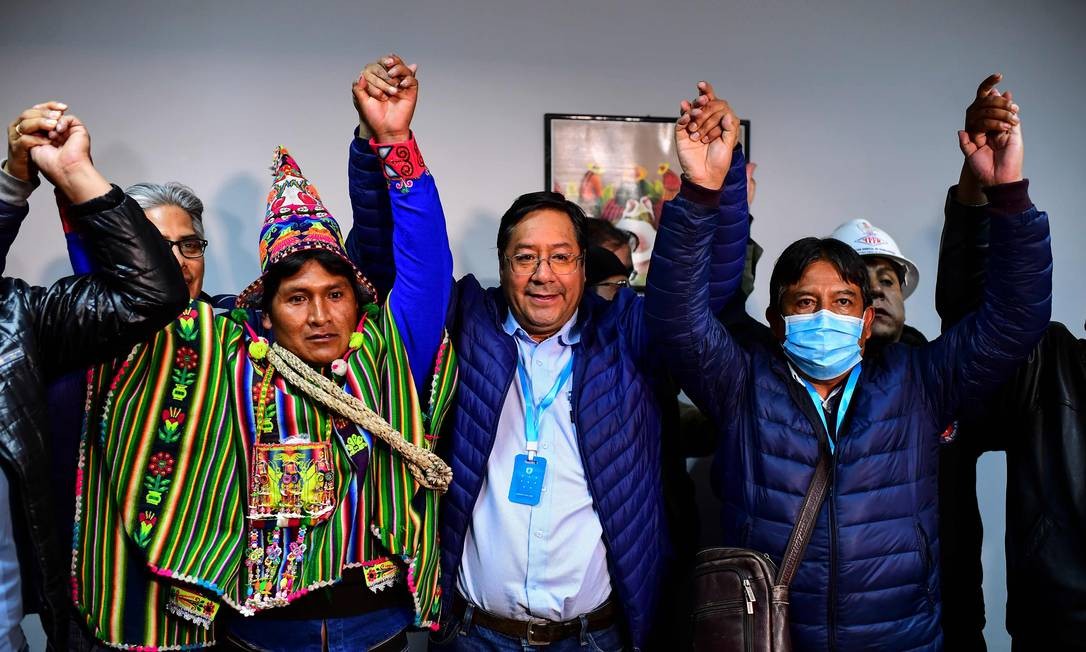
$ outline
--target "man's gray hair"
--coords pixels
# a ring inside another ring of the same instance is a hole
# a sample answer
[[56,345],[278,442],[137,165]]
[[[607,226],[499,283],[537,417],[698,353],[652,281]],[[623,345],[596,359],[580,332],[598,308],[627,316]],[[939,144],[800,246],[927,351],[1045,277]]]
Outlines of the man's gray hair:
[[139,206],[145,210],[169,205],[178,207],[186,212],[191,218],[194,231],[200,238],[204,238],[204,231],[202,220],[204,205],[191,188],[178,182],[169,182],[162,184],[145,182],[135,184],[126,189],[125,193],[134,199]]

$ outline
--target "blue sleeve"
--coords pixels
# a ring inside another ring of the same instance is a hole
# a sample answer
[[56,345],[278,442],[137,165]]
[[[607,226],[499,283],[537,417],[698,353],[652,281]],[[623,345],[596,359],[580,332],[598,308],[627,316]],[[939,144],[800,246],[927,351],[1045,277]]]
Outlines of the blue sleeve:
[[381,162],[366,140],[354,137],[349,148],[348,174],[353,223],[346,239],[346,249],[349,257],[376,288],[382,301],[391,290],[395,277],[395,263],[393,257],[393,225],[387,185],[381,169]]
[[1026,181],[988,188],[990,237],[983,299],[979,309],[965,317],[935,340],[917,351],[920,372],[938,430],[965,406],[983,398],[1008,379],[1039,342],[1047,328],[1051,313],[1052,259],[1047,215],[1029,202]]
[[712,314],[709,299],[710,275],[710,250],[719,225],[717,198],[694,192],[685,181],[680,195],[664,205],[660,227],[655,242],[645,301],[645,320],[651,342],[661,350],[674,377],[698,407],[719,424],[732,417],[750,374],[750,358]]
[[6,258],[13,243],[17,236],[22,223],[29,211],[28,205],[16,205],[0,200],[0,276],[4,273],[6,266]]
[[[32,182],[22,182],[0,171],[0,275],[6,268],[6,257],[29,210],[26,198],[37,184],[36,180]],[[65,239],[74,275],[84,275],[95,271],[94,267],[78,232],[65,228]],[[66,198],[61,193],[56,192],[58,208],[62,217],[62,221],[66,221],[66,214],[69,205]]]
[[425,396],[436,355],[442,339],[452,283],[452,260],[443,210],[433,177],[427,172],[407,183],[398,183],[387,188],[392,216],[392,250],[395,273],[392,291],[397,297],[391,308],[402,335],[420,398]]
[[98,271],[96,266],[87,252],[87,248],[80,232],[75,226],[70,216],[71,202],[58,189],[54,193],[59,215],[64,229],[66,244],[72,269],[74,275],[85,275]]
[[86,252],[86,248],[79,233],[75,232],[65,233],[66,243],[73,274],[78,275],[90,274],[96,270],[90,258]]
[[747,195],[746,161],[741,145],[734,148],[731,164],[718,203],[718,227],[714,234],[710,251],[709,301],[711,313],[717,316],[741,288],[749,233],[750,216]]

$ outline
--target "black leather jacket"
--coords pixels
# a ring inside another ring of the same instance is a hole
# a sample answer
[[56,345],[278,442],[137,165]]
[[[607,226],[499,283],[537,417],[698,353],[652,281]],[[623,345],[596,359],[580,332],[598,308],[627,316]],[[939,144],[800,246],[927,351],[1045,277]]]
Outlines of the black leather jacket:
[[68,604],[66,575],[70,561],[70,543],[56,540],[51,512],[48,425],[44,387],[48,379],[63,371],[78,368],[119,355],[169,323],[185,306],[189,296],[177,263],[157,230],[145,217],[139,206],[116,187],[109,193],[72,209],[100,271],[87,276],[63,278],[48,288],[31,286],[17,279],[0,278],[0,462],[11,486],[11,504],[27,611],[38,610],[52,650],[67,649]]
[[[1086,410],[1086,341],[1075,338],[1064,325],[1053,322],[1031,355],[999,393],[961,418],[955,443],[972,451],[961,464],[975,464],[976,455],[985,450],[1006,450],[1007,459],[1006,545],[1008,593],[1007,625],[1016,649],[1082,649],[1086,644]],[[978,306],[985,281],[988,223],[981,210],[956,203],[953,187],[947,201],[936,298],[944,329]],[[969,509],[956,509],[953,519],[943,515],[942,528],[954,530],[962,546],[951,551],[944,536],[944,567],[979,568],[980,526],[974,494],[956,499],[975,501]],[[953,587],[968,603],[962,606],[971,627],[983,627],[983,615],[975,620],[979,586]],[[947,620],[943,627],[959,626]]]

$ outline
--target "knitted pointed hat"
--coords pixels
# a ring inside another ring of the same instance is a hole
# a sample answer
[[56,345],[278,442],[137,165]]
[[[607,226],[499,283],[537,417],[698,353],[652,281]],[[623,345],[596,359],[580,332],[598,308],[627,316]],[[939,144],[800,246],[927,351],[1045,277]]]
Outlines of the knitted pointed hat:
[[375,289],[350,260],[345,251],[339,225],[325,208],[315,187],[303,176],[297,163],[284,146],[276,148],[272,171],[274,180],[267,198],[267,209],[260,235],[259,252],[262,275],[237,296],[237,307],[256,307],[263,296],[263,283],[269,268],[293,254],[312,249],[322,249],[332,252],[349,263],[356,274],[354,281],[365,301],[376,301],[377,295]]

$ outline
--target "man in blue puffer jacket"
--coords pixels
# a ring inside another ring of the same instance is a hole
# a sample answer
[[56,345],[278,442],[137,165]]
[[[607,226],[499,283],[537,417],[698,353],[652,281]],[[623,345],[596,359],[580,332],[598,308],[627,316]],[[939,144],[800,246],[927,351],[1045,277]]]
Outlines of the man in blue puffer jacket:
[[[666,530],[660,490],[660,418],[657,397],[664,388],[663,363],[647,338],[641,297],[624,288],[611,303],[584,291],[582,211],[559,194],[543,192],[520,196],[502,219],[497,239],[501,287],[484,289],[472,275],[453,285],[449,325],[459,359],[459,387],[452,427],[440,448],[453,467],[454,480],[442,503],[441,547],[447,619],[430,644],[439,649],[455,649],[481,641],[492,649],[520,649],[529,642],[549,645],[552,650],[643,648],[650,627],[666,552]],[[409,170],[412,151],[378,148],[376,155],[358,138],[351,148],[351,192],[355,221],[347,244],[370,277],[387,283],[395,274],[377,246],[388,234],[373,188],[382,183],[379,169]],[[716,278],[739,287],[746,244],[745,228],[715,230],[714,257]],[[412,219],[405,211],[442,212],[431,176],[413,178],[408,201],[394,212],[393,219]],[[401,61],[391,56],[364,74],[365,86],[394,102]],[[742,198],[720,211],[720,220],[746,225],[745,189]],[[732,178],[745,180],[741,154]],[[701,109],[709,114],[722,109],[703,99]]]
[[939,434],[961,406],[995,388],[1036,345],[1050,315],[1051,257],[1047,217],[1031,204],[1021,172],[1021,134],[1018,124],[998,138],[982,139],[960,132],[960,145],[968,163],[984,184],[991,221],[989,278],[982,307],[931,343],[917,347],[894,345],[861,360],[872,322],[867,271],[860,256],[837,241],[805,238],[787,248],[774,267],[767,318],[780,345],[741,348],[709,313],[706,254],[712,234],[713,199],[728,166],[736,125],[729,115],[720,147],[678,139],[689,182],[703,187],[701,202],[680,197],[666,206],[655,248],[646,307],[646,322],[666,351],[672,369],[689,396],[721,426],[721,440],[713,474],[722,497],[725,544],[753,548],[780,560],[820,455],[831,455],[830,488],[791,591],[792,640],[800,650],[941,650],[937,481]]

